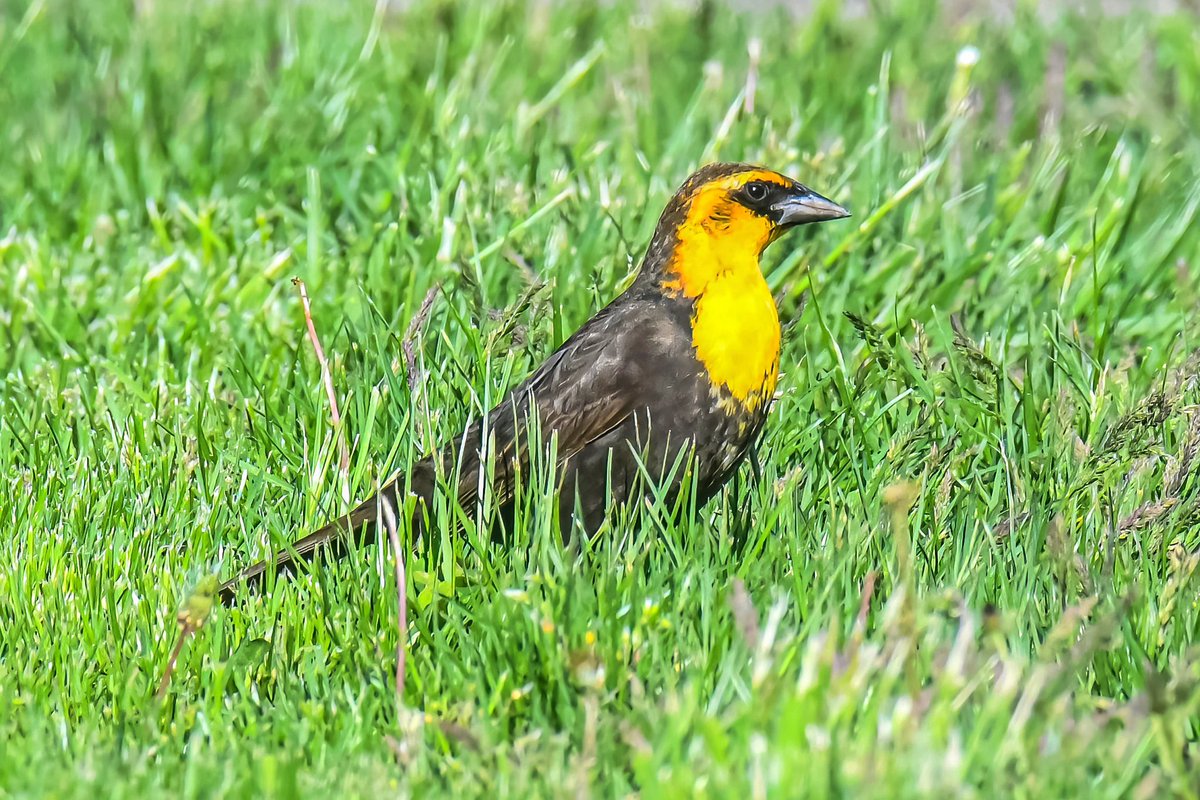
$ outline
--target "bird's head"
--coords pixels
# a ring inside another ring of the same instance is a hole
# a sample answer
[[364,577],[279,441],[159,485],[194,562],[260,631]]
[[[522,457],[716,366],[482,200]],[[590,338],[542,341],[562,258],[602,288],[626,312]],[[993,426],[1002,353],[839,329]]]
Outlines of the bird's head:
[[[754,269],[766,247],[789,229],[804,224],[838,219],[851,216],[846,209],[787,176],[765,168],[746,164],[714,163],[701,168],[686,180],[668,204],[661,217],[647,254],[647,264],[673,279],[688,294],[694,294],[704,273],[735,261],[753,263]],[[699,273],[690,281],[687,272]]]

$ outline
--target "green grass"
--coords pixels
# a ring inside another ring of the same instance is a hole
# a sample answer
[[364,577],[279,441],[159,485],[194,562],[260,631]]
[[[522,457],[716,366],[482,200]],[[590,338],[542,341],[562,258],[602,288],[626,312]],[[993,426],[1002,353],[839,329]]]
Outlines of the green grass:
[[[821,1],[811,16],[635,4],[419,3],[373,14],[368,3],[17,0],[0,16],[0,796],[412,795],[719,797],[1196,797],[1200,780],[1200,406],[1200,359],[1193,320],[1200,302],[1200,42],[1194,17],[1061,18],[1024,8],[1008,23],[898,0],[856,19]],[[231,571],[330,517],[495,400],[614,294],[636,265],[664,201],[694,166],[715,157],[758,161],[789,172],[855,211],[855,219],[793,234],[772,249],[766,268],[787,327],[782,388],[757,459],[716,502],[676,519],[657,506],[580,550],[550,540],[550,506],[534,495],[510,544],[482,543],[473,522],[412,544],[404,705],[395,700],[397,604],[389,549],[375,547],[213,617],[185,646],[164,702],[153,699],[176,635],[175,615],[202,576]],[[353,453],[347,481],[337,469],[337,438],[292,276],[306,281]],[[440,285],[417,347],[421,392],[413,395],[401,342],[424,297]],[[749,40],[762,47],[752,112],[745,107]]]

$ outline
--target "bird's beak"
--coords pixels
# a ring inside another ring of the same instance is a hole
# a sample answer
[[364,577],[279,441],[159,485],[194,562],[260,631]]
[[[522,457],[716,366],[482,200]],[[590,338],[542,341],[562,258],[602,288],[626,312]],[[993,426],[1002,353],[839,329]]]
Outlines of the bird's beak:
[[850,212],[838,204],[804,187],[799,187],[797,191],[771,206],[771,210],[780,226],[789,227],[810,223],[840,219],[851,216]]

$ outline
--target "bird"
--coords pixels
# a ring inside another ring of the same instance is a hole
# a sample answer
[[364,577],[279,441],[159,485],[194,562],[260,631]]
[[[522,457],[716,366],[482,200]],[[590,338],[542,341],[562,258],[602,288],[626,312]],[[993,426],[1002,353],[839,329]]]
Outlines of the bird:
[[554,441],[559,526],[566,537],[577,525],[590,534],[598,530],[612,507],[632,501],[647,477],[660,481],[659,490],[671,504],[688,481],[698,508],[714,496],[737,469],[761,431],[776,390],[780,365],[781,329],[777,306],[759,265],[764,249],[793,227],[851,216],[845,208],[779,172],[753,164],[720,162],[703,165],[684,181],[662,212],[639,268],[627,288],[586,322],[482,418],[409,469],[398,471],[378,492],[341,517],[291,544],[276,556],[248,567],[219,586],[222,602],[233,603],[240,587],[259,588],[269,573],[292,574],[322,551],[338,557],[369,535],[380,520],[384,501],[397,510],[406,496],[415,495],[414,536],[426,526],[440,474],[463,509],[473,508],[485,488],[503,519],[510,519],[523,472],[531,467],[531,450]]

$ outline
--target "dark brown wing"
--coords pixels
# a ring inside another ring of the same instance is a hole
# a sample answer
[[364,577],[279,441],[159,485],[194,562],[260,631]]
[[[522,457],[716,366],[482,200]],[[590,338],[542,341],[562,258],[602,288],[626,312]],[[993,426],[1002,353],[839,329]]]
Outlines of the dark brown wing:
[[[557,434],[557,461],[559,465],[616,427],[646,403],[648,382],[656,379],[653,359],[648,357],[663,339],[679,339],[676,321],[663,310],[661,298],[636,299],[625,294],[603,309],[562,345],[531,376],[488,413],[486,423],[475,423],[439,452],[442,474],[453,475],[453,464],[458,464],[457,500],[464,507],[476,503],[482,475],[488,475],[485,465],[492,462],[490,492],[499,507],[511,501],[517,484],[516,475],[529,467],[528,424],[534,409],[539,417],[542,440],[548,442],[551,434]],[[355,537],[361,540],[378,520],[381,504],[377,495],[363,502],[348,514],[301,539],[273,559],[252,565],[220,587],[222,602],[231,602],[238,585],[258,586],[272,562],[280,573],[292,573],[298,563],[308,561],[325,546],[340,556]],[[431,456],[414,465],[408,489],[431,509],[438,469]],[[382,491],[394,509],[398,507],[397,492],[404,479],[402,475],[392,478]],[[419,526],[422,515],[419,508],[413,522]]]
[[[538,414],[542,441],[548,443],[552,434],[557,437],[556,459],[559,465],[617,426],[645,402],[641,376],[651,372],[641,360],[646,336],[653,334],[645,329],[647,311],[654,312],[653,307],[634,301],[608,305],[555,352],[487,416],[494,448],[481,461],[467,457],[460,473],[465,477],[459,491],[459,500],[465,503],[477,500],[477,469],[489,457],[497,467],[491,490],[498,503],[506,502],[512,498],[514,472],[529,468],[528,427],[532,413]],[[462,447],[462,439],[456,440],[456,450],[471,450],[474,457],[489,452],[482,444],[480,425],[465,434],[471,447]]]

